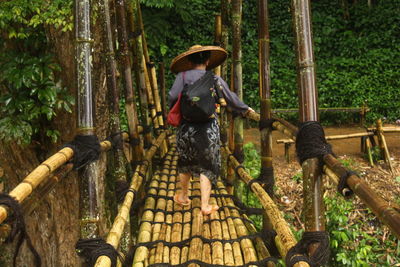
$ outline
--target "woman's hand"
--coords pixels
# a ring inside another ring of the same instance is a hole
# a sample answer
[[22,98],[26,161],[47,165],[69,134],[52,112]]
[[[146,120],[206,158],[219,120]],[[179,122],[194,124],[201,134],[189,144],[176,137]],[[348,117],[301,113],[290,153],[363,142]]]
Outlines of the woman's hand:
[[247,113],[253,113],[251,112],[255,113],[255,112],[250,106],[247,111]]

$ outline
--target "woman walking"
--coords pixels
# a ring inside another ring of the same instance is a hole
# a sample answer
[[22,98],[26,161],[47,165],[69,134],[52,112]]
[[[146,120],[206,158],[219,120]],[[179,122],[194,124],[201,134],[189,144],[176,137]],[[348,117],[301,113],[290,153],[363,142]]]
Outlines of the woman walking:
[[[174,195],[174,201],[182,205],[190,205],[190,201],[188,195],[188,187],[191,176],[200,176],[201,204],[201,210],[204,215],[208,215],[219,209],[218,205],[209,205],[209,201],[211,190],[211,183],[215,184],[220,173],[221,164],[220,155],[220,132],[216,114],[213,114],[206,122],[192,122],[188,119],[183,117],[177,131],[177,148],[179,156],[178,165],[179,179],[181,183],[181,193]],[[205,75],[207,71],[212,69],[223,63],[227,56],[227,52],[222,48],[215,46],[204,46],[196,45],[189,48],[189,50],[179,55],[173,59],[171,66],[171,71],[177,74],[175,81],[169,92],[169,104],[171,108],[177,100],[179,95],[185,86],[192,84]],[[222,88],[223,96],[230,110],[243,115],[248,112],[253,110],[240,100],[236,94],[229,90],[227,83],[220,76],[215,76],[216,83]]]

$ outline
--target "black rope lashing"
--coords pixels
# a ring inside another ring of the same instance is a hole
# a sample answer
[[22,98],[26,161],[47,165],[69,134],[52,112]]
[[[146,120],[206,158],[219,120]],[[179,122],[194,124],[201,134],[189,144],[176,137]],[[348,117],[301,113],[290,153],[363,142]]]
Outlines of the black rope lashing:
[[10,213],[4,223],[11,224],[11,231],[8,237],[6,238],[5,243],[12,243],[17,236],[19,235],[13,259],[13,266],[16,266],[16,260],[21,246],[24,240],[26,240],[29,249],[32,253],[34,257],[34,265],[37,267],[41,267],[41,258],[40,256],[34,247],[28,234],[26,230],[26,227],[22,211],[21,206],[14,198],[9,195],[4,193],[0,193],[0,205],[3,205],[7,207]]
[[235,158],[240,164],[244,162],[244,153],[243,149],[239,149],[235,148],[233,154],[233,155]]
[[130,192],[132,192],[135,196],[137,195],[137,191],[133,189],[130,188],[130,184],[127,181],[123,180],[117,180],[115,183],[115,193],[117,201],[119,204],[123,202],[127,193]]
[[246,214],[251,215],[262,215],[264,210],[262,208],[258,208],[250,207],[246,206],[240,199],[235,196],[231,195],[231,198],[236,206],[245,212]]
[[277,234],[275,230],[263,229],[260,233],[260,235],[271,256],[278,257],[280,257],[280,254],[275,242],[275,238]]
[[[352,175],[354,175],[358,176],[359,175],[355,172],[350,170],[346,170],[346,172],[342,175],[340,177],[337,187],[337,191],[344,196],[347,197],[351,196],[354,192],[351,189],[347,183],[347,179]],[[348,189],[346,193],[344,193],[344,188]]]
[[133,39],[138,37],[142,34],[142,30],[140,29],[137,30],[132,32],[129,32],[128,37],[129,35],[129,39]]
[[122,256],[118,252],[112,245],[107,243],[101,238],[93,238],[91,239],[79,239],[76,244],[75,248],[77,251],[78,255],[84,259],[87,266],[94,266],[99,256],[106,256],[110,258],[112,267],[117,267],[117,257],[122,261]]
[[241,169],[245,170],[245,167],[244,166],[240,164],[241,165],[236,166],[234,169],[234,170],[237,175],[241,175],[239,173],[239,169]]
[[132,135],[129,139],[129,142],[133,148],[134,147],[140,145],[140,138],[133,138]]
[[148,104],[148,109],[150,109],[148,110],[155,109],[155,105],[153,104]]
[[142,133],[142,134],[146,134],[151,133],[153,127],[150,125],[143,125],[142,128],[143,126]]
[[146,65],[149,69],[155,67],[155,63],[151,62],[146,62]]
[[274,171],[273,167],[266,167],[262,166],[260,170],[260,173],[258,178],[251,180],[248,184],[248,185],[251,189],[251,184],[255,182],[256,182],[260,183],[265,190],[268,194],[268,195],[272,197],[274,193],[274,188],[275,182],[274,175]]
[[301,124],[298,131],[296,138],[296,153],[301,165],[305,160],[312,158],[321,158],[327,154],[332,154],[331,145],[327,143],[325,138],[325,134],[323,129],[319,122],[315,121],[309,121]]
[[123,147],[123,142],[124,142],[122,134],[123,134],[123,132],[120,132],[112,134],[105,139],[111,143],[113,149],[122,149]]
[[[330,254],[329,245],[329,234],[324,231],[314,231],[312,232],[304,232],[302,239],[294,246],[289,250],[286,256],[286,266],[291,267],[296,263],[300,261],[304,261],[308,263],[311,267],[315,267],[322,266],[328,262]],[[315,242],[319,244],[311,256],[308,253],[308,248],[311,244],[315,244]]]
[[70,147],[74,152],[72,161],[74,170],[77,170],[98,159],[101,151],[100,143],[96,135],[76,135],[74,140],[66,144],[64,147]]
[[262,131],[264,129],[268,128],[273,129],[273,123],[277,120],[270,118],[272,119],[260,119],[259,124],[259,130]]

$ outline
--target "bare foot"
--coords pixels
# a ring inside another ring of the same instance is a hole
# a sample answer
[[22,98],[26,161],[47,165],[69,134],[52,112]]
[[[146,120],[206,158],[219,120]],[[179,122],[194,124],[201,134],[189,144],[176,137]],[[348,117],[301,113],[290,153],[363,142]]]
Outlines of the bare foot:
[[182,194],[175,194],[173,199],[174,199],[175,202],[181,205],[186,206],[190,205],[190,201],[191,202],[188,196],[184,197],[183,196]]
[[216,211],[218,211],[219,207],[218,205],[208,205],[207,207],[203,207],[201,208],[203,215],[209,215]]

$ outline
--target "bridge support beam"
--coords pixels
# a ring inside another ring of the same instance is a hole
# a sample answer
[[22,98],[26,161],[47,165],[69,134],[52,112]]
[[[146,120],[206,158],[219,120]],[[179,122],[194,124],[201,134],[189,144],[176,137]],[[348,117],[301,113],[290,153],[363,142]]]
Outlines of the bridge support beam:
[[[76,64],[78,100],[78,134],[85,135],[94,135],[95,133],[93,118],[92,82],[91,78],[92,60],[91,52],[93,40],[91,39],[90,22],[90,13],[91,15],[90,1],[80,0],[75,0],[75,10]],[[84,167],[79,171],[80,191],[80,207],[81,229],[81,238],[93,238],[98,236],[99,232],[99,200],[98,189],[99,183],[98,179],[96,162],[92,162]]]
[[[316,85],[312,39],[310,8],[310,0],[292,0],[292,15],[296,46],[297,68],[297,82],[299,98],[299,118],[300,122],[319,121],[318,110],[318,95]],[[305,232],[324,231],[325,227],[322,179],[322,174],[321,165],[318,158],[312,158],[304,161],[302,165],[303,171],[303,196],[304,200],[303,209],[305,216]],[[309,248],[309,254],[313,254],[315,246],[311,245]]]

